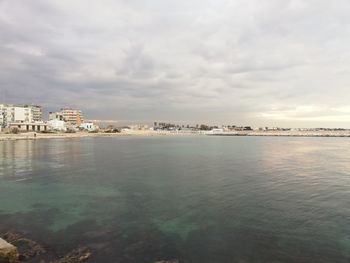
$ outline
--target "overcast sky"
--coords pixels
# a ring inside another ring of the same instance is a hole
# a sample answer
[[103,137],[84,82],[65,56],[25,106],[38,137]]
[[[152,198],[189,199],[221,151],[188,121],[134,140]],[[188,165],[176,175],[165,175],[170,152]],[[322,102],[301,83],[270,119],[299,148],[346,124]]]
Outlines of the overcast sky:
[[346,0],[211,0],[146,0],[50,0],[0,0],[0,101],[12,103],[39,103],[48,111],[68,106],[82,109],[88,119],[128,120],[138,122],[167,120],[188,123],[209,123],[263,126],[302,127],[350,127],[350,1]]

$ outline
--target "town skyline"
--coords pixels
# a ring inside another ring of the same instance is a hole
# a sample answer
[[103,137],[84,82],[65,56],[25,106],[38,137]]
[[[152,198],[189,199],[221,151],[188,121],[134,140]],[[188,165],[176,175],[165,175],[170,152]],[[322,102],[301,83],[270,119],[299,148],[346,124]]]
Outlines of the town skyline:
[[[0,126],[5,127],[10,123],[15,126],[21,123],[26,123],[33,124],[38,123],[51,125],[50,122],[54,120],[63,121],[78,127],[82,124],[87,123],[90,125],[95,124],[105,127],[111,126],[114,127],[141,126],[159,128],[158,126],[168,129],[177,128],[190,128],[203,130],[222,127],[240,130],[251,130],[249,129],[260,130],[308,129],[312,130],[315,129],[328,130],[326,129],[337,130],[345,130],[348,128],[342,127],[294,127],[272,126],[257,126],[232,122],[220,123],[214,121],[212,122],[206,122],[196,121],[192,122],[186,121],[158,120],[115,120],[97,119],[85,118],[81,109],[68,106],[64,106],[54,111],[48,111],[39,104],[32,103],[10,104],[0,102]],[[19,114],[20,118],[16,118],[17,114]],[[16,109],[20,111],[17,113],[16,114]],[[6,115],[11,117],[7,119]],[[25,115],[24,111],[28,111]]]

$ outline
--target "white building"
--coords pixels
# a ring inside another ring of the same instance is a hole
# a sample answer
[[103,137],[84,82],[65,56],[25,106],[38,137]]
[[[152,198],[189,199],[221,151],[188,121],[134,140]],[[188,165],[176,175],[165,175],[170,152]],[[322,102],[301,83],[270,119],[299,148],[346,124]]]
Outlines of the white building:
[[48,123],[50,130],[63,132],[67,131],[66,123],[62,120],[57,119],[53,119],[53,120],[48,121]]
[[[22,131],[36,130],[40,131],[41,130],[46,130],[43,124],[42,119],[42,110],[41,106],[35,105],[22,105],[4,104],[0,104],[0,132],[2,128],[17,128]],[[37,125],[33,128],[32,126],[33,124]]]
[[98,126],[91,122],[85,122],[83,123],[78,127],[82,130],[91,131],[96,131],[100,128]]
[[4,127],[8,127],[10,123],[25,123],[23,122],[29,123],[34,122],[33,117],[32,109],[28,107],[23,107],[5,104],[0,104],[0,126]]
[[214,134],[220,134],[224,133],[224,129],[220,128],[215,128],[210,131],[210,132]]
[[30,108],[31,110],[32,116],[32,120],[35,122],[39,122],[43,121],[42,116],[42,107],[38,105],[35,105],[32,104],[28,105],[23,105],[24,108]]

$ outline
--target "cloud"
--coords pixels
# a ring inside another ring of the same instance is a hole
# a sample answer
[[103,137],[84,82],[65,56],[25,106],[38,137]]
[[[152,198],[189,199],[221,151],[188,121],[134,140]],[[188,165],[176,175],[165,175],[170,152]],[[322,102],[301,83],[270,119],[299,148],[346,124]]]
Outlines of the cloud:
[[348,128],[346,107],[348,107],[350,78],[349,71],[350,55],[348,48],[350,41],[350,3],[344,0],[330,1],[275,0],[263,1],[236,1],[214,0],[166,1],[106,0],[100,1],[82,0],[72,1],[34,0],[30,1],[2,0],[0,4],[0,101],[16,103],[29,102],[41,103],[48,111],[64,106],[80,107],[89,119],[162,120],[259,125],[280,125],[293,127],[303,125],[327,126],[331,122]]

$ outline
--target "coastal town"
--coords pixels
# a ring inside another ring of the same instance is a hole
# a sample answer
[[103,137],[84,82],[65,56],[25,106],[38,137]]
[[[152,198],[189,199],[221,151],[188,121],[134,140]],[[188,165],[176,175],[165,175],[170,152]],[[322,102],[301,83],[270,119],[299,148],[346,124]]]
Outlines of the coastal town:
[[81,110],[68,107],[64,107],[57,111],[49,112],[47,118],[44,118],[43,110],[42,106],[33,104],[0,104],[0,139],[14,139],[28,138],[32,136],[44,138],[67,137],[71,137],[94,136],[103,134],[134,135],[205,135],[228,136],[306,136],[329,137],[350,137],[350,129],[336,128],[291,128],[269,127],[258,127],[231,125],[182,124],[167,122],[154,122],[151,124],[134,124],[120,126],[94,121],[90,121],[85,119]]

